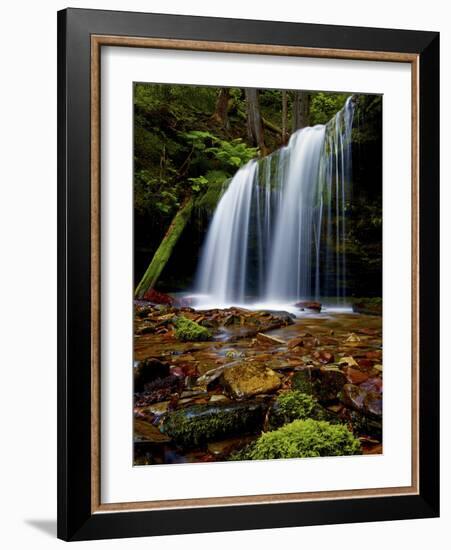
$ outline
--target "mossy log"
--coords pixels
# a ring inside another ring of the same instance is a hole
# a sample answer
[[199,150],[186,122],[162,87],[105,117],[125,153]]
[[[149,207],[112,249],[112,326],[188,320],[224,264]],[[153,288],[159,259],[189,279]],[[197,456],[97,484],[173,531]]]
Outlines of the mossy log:
[[161,273],[169,259],[175,246],[187,223],[190,218],[193,209],[194,201],[192,197],[188,197],[181,205],[177,213],[174,217],[164,237],[154,255],[147,269],[137,287],[135,291],[135,297],[141,299],[147,291],[155,285]]

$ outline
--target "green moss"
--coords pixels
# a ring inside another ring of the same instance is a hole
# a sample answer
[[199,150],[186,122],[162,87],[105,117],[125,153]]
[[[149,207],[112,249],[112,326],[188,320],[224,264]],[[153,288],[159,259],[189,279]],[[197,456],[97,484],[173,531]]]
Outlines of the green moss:
[[175,325],[176,329],[175,334],[177,339],[183,341],[205,341],[210,339],[212,335],[210,331],[206,328],[191,320],[183,316],[179,316],[175,321]]
[[265,433],[255,442],[232,456],[231,460],[253,460],[299,458],[329,456],[339,456],[360,454],[361,450],[359,440],[355,438],[345,425],[333,425],[327,422],[309,419],[305,420],[296,420],[274,431]]
[[274,402],[270,410],[269,417],[269,424],[271,428],[276,428],[293,421],[297,419],[305,419],[311,417],[316,405],[316,401],[311,396],[301,392],[301,391],[296,390],[294,391],[288,391],[280,394]]
[[250,401],[243,403],[232,403],[212,405],[196,405],[171,412],[166,416],[161,429],[175,441],[180,444],[187,447],[199,445],[208,441],[224,438],[231,436],[252,433],[257,433],[261,430],[266,410],[264,403],[255,401]]

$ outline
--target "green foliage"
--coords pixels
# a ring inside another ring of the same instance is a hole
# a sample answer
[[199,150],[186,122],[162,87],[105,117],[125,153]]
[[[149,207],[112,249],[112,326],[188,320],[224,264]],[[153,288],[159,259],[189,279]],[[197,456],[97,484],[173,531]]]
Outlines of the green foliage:
[[309,419],[305,420],[296,420],[274,431],[265,433],[255,442],[232,456],[231,460],[254,460],[299,458],[328,456],[339,456],[360,454],[361,450],[359,440],[355,438],[345,425],[333,425],[327,422]]
[[259,149],[252,147],[248,147],[240,137],[229,141],[221,139],[209,132],[203,131],[191,131],[181,134],[192,146],[193,150],[210,154],[212,158],[221,161],[226,168],[238,169],[257,155]]
[[321,124],[326,124],[344,105],[347,98],[351,94],[337,94],[322,92],[319,92],[311,94],[310,111],[310,120],[312,125]]
[[175,334],[178,340],[185,341],[205,341],[211,339],[212,334],[208,329],[189,319],[183,316],[181,316],[176,319],[175,324],[176,329]]

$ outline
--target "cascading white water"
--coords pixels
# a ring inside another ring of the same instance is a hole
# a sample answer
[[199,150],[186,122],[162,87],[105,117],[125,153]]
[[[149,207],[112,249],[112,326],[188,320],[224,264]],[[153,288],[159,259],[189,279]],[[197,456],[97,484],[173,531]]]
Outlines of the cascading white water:
[[258,161],[252,161],[238,170],[221,197],[208,230],[202,251],[196,278],[196,293],[204,296],[203,301],[219,306],[252,302],[291,302],[307,298],[336,297],[343,303],[346,296],[346,202],[348,198],[352,164],[351,153],[351,135],[353,116],[353,103],[350,96],[343,107],[328,124],[305,128],[294,133],[287,146]]

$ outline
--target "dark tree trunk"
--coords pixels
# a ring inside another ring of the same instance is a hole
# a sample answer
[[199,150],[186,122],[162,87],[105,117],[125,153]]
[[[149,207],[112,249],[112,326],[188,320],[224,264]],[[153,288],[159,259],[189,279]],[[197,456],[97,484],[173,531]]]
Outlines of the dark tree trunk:
[[292,128],[293,132],[304,127],[309,126],[310,104],[310,94],[307,92],[295,91],[293,101],[293,123]]
[[228,116],[229,104],[230,96],[230,92],[229,88],[220,88],[216,104],[215,112],[213,113],[212,118],[218,122],[224,129],[228,130],[230,126]]
[[246,88],[245,92],[247,113],[247,129],[249,140],[259,148],[262,155],[266,155],[266,148],[264,140],[264,135],[263,124],[260,109],[258,95],[258,90],[254,88]]
[[287,125],[288,107],[287,92],[286,90],[282,90],[282,143],[286,145],[287,139]]

